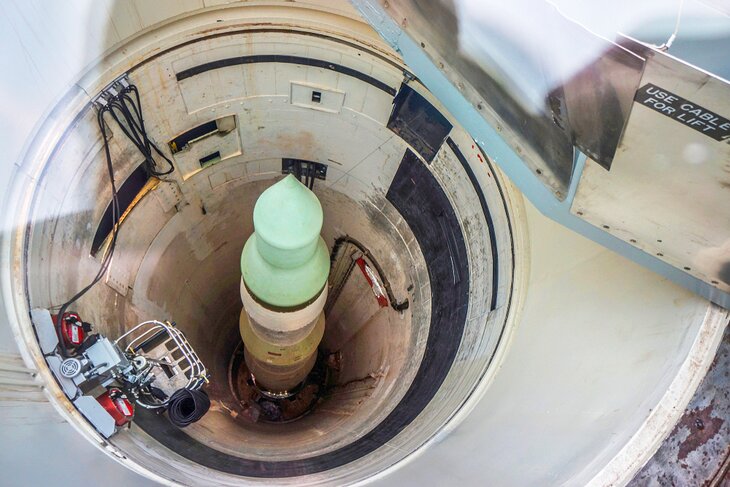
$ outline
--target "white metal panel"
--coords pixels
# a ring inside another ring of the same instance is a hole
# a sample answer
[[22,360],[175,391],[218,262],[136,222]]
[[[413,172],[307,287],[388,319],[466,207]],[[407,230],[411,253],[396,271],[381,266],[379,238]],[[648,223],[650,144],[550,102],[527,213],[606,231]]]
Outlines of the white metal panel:
[[[293,105],[334,113],[339,113],[344,102],[345,96],[345,92],[332,89],[329,85],[291,82],[291,96],[290,100]],[[317,94],[319,95],[319,100],[315,99]]]
[[[174,160],[178,169],[182,175],[183,181],[188,179],[209,166],[242,154],[240,137],[238,130],[234,129],[227,133],[219,132],[206,137],[194,142],[190,142],[187,147],[173,155]],[[219,153],[217,157],[204,162],[207,159],[215,155],[215,153]]]
[[713,121],[707,109],[724,118],[730,118],[730,86],[726,81],[700,71],[665,54],[654,52],[653,57],[649,57],[640,86],[650,84],[661,89],[652,97],[637,96],[625,131],[609,172],[590,159],[586,164],[571,211],[596,226],[725,291],[730,290],[730,139],[718,140],[709,135],[722,129],[724,123],[721,118]]

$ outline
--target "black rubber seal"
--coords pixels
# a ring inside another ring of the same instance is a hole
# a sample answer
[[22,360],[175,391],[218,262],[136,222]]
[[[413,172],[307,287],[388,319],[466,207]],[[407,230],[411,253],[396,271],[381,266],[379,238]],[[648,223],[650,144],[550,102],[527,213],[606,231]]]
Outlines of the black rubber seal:
[[[147,165],[144,163],[138,166],[127,178],[122,184],[117,191],[119,207],[118,214],[123,216],[150,179],[150,176],[147,170]],[[92,241],[91,252],[92,257],[97,254],[112,231],[114,226],[113,207],[113,201],[110,201],[107,206],[98,226]]]
[[373,77],[349,67],[327,61],[304,57],[297,56],[268,54],[266,55],[257,55],[241,56],[222,59],[202,64],[183,70],[176,74],[177,81],[181,81],[205,72],[226,67],[248,64],[263,63],[278,63],[295,64],[326,69],[359,79],[387,93],[392,96],[396,96],[396,89]]
[[445,141],[461,164],[470,180],[477,194],[487,225],[489,235],[492,264],[492,288],[490,308],[491,311],[495,310],[497,305],[497,293],[499,277],[498,254],[494,225],[492,217],[484,195],[480,185],[471,167],[465,157],[451,137],[448,137]]
[[392,111],[386,126],[405,141],[429,163],[433,161],[451,130],[452,125],[445,116],[422,95],[403,82],[394,100]]

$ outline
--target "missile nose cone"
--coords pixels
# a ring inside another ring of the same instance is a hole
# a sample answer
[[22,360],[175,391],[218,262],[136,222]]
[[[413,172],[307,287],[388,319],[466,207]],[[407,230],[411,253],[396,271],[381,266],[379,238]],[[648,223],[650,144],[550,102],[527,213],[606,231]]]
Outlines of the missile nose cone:
[[254,234],[247,242],[242,253],[241,268],[244,281],[254,295],[261,300],[272,305],[286,307],[297,306],[315,297],[323,288],[329,272],[329,259],[327,249],[320,236],[323,220],[322,208],[317,196],[292,175],[288,175],[262,193],[256,203],[253,214]]
[[290,268],[299,267],[311,258],[316,249],[323,221],[323,214],[321,205],[315,194],[290,174],[269,188],[260,196],[255,205],[253,218],[258,251],[264,259],[272,265],[281,268]]
[[255,231],[259,238],[271,246],[283,250],[291,250],[305,247],[316,241],[320,233],[323,222],[323,213],[321,205],[315,194],[290,174],[263,192],[257,201],[254,209],[253,218]]

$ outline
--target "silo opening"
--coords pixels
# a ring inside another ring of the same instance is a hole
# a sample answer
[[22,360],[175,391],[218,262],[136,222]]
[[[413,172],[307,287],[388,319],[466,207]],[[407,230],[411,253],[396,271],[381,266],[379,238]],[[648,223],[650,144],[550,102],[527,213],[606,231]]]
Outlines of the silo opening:
[[[511,300],[513,263],[511,209],[503,179],[464,131],[454,125],[423,86],[412,80],[403,83],[403,67],[366,48],[328,38],[292,33],[283,44],[278,33],[236,33],[184,44],[130,70],[125,76],[139,87],[149,134],[174,165],[172,173],[140,177],[140,156],[115,125],[109,126],[108,141],[120,187],[133,188],[126,202],[113,258],[102,280],[74,305],[74,310],[99,333],[115,339],[147,319],[174,322],[205,365],[210,409],[199,421],[181,427],[170,422],[168,413],[137,407],[132,421],[117,429],[106,440],[129,461],[183,483],[195,483],[213,472],[219,482],[265,478],[318,482],[368,478],[399,462],[431,440],[474,394],[500,342]],[[315,194],[323,211],[321,235],[329,262],[324,310],[326,324],[307,377],[282,392],[258,383],[241,336],[242,296],[242,249],[253,232],[255,202],[266,190],[287,177],[294,177]],[[29,308],[54,310],[97,272],[109,237],[110,190],[94,104],[78,109],[29,194],[31,201],[25,242],[25,283]],[[294,50],[304,41],[324,57],[331,55],[373,74],[364,76],[350,68],[333,73],[329,65],[283,56],[223,57],[240,48],[243,38],[255,38],[255,52]],[[255,77],[245,76],[246,97],[216,85],[251,65],[257,70]]]
[[[228,286],[195,286],[201,299],[215,302],[217,313],[201,323],[181,306],[174,314],[178,327],[183,330],[208,368],[210,376],[206,389],[211,399],[211,410],[201,421],[186,428],[184,442],[191,438],[220,450],[240,453],[249,448],[260,458],[295,458],[308,454],[324,454],[366,433],[389,414],[406,391],[400,384],[412,382],[423,356],[428,330],[428,303],[422,304],[414,319],[411,308],[421,301],[411,292],[429,285],[425,272],[419,275],[413,272],[426,264],[421,256],[413,255],[388,219],[371,217],[362,206],[344,195],[315,184],[313,188],[324,209],[323,238],[328,244],[332,262],[326,311],[326,328],[319,349],[315,366],[304,382],[284,398],[272,397],[255,384],[244,360],[239,324],[242,305],[240,295],[240,252],[250,233],[253,204],[261,193],[279,178],[244,184],[229,190],[220,208],[209,206],[197,225],[210,226],[208,230],[185,228],[186,232],[217,232],[228,228],[226,243],[202,264],[187,269],[179,257],[186,253],[184,239],[174,237],[160,257],[155,274],[195,275],[199,283],[218,281]],[[144,428],[169,428],[166,418],[141,412],[137,422]],[[154,296],[157,301],[180,291],[169,284],[158,291],[165,297]]]

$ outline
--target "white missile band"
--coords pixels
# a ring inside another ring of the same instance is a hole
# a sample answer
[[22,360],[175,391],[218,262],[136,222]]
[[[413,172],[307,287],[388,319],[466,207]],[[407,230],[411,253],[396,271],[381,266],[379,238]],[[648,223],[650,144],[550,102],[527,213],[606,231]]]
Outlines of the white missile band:
[[292,332],[300,329],[314,322],[324,308],[328,294],[326,285],[315,301],[303,308],[295,311],[281,312],[269,309],[254,300],[245,285],[243,279],[241,279],[240,288],[240,292],[244,307],[249,316],[261,326],[276,332]]

